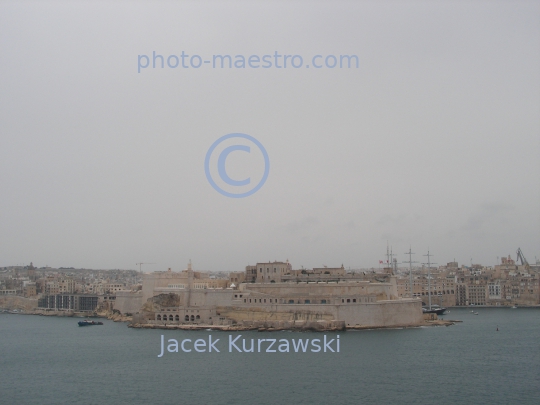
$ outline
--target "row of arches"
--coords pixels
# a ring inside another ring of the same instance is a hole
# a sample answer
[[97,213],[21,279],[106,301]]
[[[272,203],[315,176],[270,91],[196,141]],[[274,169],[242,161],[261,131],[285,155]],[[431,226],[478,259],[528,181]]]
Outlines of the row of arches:
[[[167,314],[163,314],[163,317],[161,314],[157,314],[156,319],[158,321],[180,321],[180,316],[178,315],[173,316],[172,314],[171,314],[167,316]],[[197,316],[191,315],[192,316],[186,315],[185,314],[184,321],[191,321],[200,320],[200,315],[195,315]]]

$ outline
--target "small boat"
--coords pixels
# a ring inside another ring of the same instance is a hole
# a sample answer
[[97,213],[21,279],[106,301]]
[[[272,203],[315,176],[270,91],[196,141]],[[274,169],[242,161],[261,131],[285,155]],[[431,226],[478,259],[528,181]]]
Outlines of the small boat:
[[510,308],[514,309],[517,309],[517,306],[515,305]]
[[101,322],[92,321],[86,320],[82,320],[84,321],[79,321],[78,324],[80,327],[84,326],[99,325],[103,325],[103,323]]
[[477,315],[478,315],[478,312],[475,312],[472,314]]
[[445,313],[446,309],[447,308],[441,307],[438,305],[432,305],[431,308],[427,306],[422,308],[423,313],[434,313],[438,315],[442,315]]

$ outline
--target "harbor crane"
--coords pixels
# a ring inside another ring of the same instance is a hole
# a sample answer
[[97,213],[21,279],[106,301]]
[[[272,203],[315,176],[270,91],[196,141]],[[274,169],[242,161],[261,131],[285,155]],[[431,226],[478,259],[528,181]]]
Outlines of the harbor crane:
[[142,265],[145,264],[155,264],[157,263],[143,262],[139,262],[141,263],[136,263],[136,265],[139,265],[139,271],[142,276]]
[[524,265],[526,270],[530,270],[530,266],[523,254],[523,253],[519,247],[518,248],[516,252],[517,255],[516,262],[521,261],[521,264]]

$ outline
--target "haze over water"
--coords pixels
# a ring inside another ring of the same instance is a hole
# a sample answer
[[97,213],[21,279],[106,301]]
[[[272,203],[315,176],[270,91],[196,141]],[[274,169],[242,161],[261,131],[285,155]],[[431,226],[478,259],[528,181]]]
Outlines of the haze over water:
[[[208,339],[209,334],[224,341],[239,334],[246,338],[322,338],[322,333],[277,332],[273,333],[243,332],[137,330],[128,328],[126,324],[104,321],[105,326],[78,328],[76,318],[0,315],[0,328],[2,340],[0,347],[0,382],[1,402],[8,404],[62,404],[67,403],[90,404],[114,403],[147,404],[286,404],[390,404],[537,404],[540,390],[540,353],[538,341],[540,334],[540,310],[478,308],[479,315],[475,316],[467,309],[454,309],[444,318],[464,320],[455,326],[393,330],[349,331],[340,333],[341,353],[168,353],[158,359],[161,333],[168,339]],[[326,333],[329,338],[336,334]]]

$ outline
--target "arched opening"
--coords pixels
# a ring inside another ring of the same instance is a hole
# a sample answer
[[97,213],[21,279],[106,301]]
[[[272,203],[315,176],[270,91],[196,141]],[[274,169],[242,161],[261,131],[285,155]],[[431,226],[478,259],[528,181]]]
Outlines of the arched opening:
[[199,320],[200,318],[199,314],[198,316],[197,314],[196,319]]
[[179,321],[179,315],[176,315],[175,317],[175,321]]
[[157,316],[157,320],[160,321],[161,321],[161,316],[159,313]]
[[172,321],[173,321],[173,315],[171,315],[173,314],[169,315],[169,320]]
[[189,316],[187,315],[185,315],[185,321],[189,321]]
[[194,319],[194,315],[191,315],[191,321],[194,321],[195,317]]

